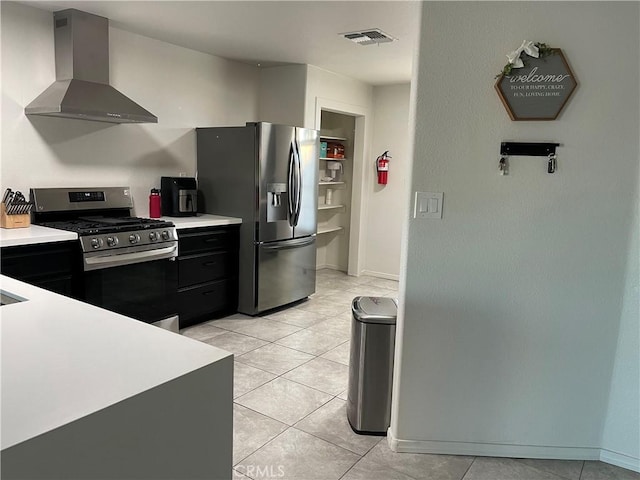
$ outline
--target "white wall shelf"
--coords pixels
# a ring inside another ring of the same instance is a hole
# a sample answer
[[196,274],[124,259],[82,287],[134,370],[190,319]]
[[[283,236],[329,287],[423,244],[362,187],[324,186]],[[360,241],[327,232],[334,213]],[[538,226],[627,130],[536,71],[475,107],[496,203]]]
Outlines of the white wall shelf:
[[333,205],[334,204],[329,205],[323,204],[319,204],[318,206],[318,210],[324,210],[339,209],[344,207],[345,206],[341,204]]
[[344,182],[322,182],[322,181],[318,183],[320,186],[337,185],[343,185],[346,183]]
[[337,226],[338,227],[326,226],[318,226],[317,233],[319,235],[338,231],[343,230],[343,227]]
[[348,140],[344,137],[338,137],[332,136],[320,135],[320,140],[339,141],[345,141]]
[[349,160],[346,158],[336,158],[324,157],[320,157],[319,160],[332,161],[342,161]]

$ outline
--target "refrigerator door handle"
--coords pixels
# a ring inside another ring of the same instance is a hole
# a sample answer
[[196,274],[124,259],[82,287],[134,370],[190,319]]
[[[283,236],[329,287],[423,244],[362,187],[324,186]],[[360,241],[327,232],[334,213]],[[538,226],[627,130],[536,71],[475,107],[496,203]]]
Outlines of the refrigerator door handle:
[[268,244],[260,244],[260,247],[264,250],[281,250],[288,249],[297,248],[310,245],[315,242],[315,235],[305,238],[293,240],[288,240],[279,242],[275,242]]
[[294,226],[297,226],[301,211],[302,187],[302,180],[301,163],[299,151],[299,146],[296,138],[294,141],[295,149],[296,171],[296,190],[295,192],[296,196],[295,213]]
[[288,221],[290,226],[294,228],[294,216],[295,212],[294,197],[294,187],[293,189],[294,181],[295,160],[294,151],[294,146],[292,142],[290,149],[290,152],[287,178],[288,176],[287,193],[288,203],[287,207],[288,211]]
[[288,175],[288,196],[289,204],[288,208],[289,216],[289,222],[290,226],[295,227],[297,226],[301,209],[301,184],[302,180],[301,173],[301,165],[297,142],[296,138],[291,142],[290,153]]

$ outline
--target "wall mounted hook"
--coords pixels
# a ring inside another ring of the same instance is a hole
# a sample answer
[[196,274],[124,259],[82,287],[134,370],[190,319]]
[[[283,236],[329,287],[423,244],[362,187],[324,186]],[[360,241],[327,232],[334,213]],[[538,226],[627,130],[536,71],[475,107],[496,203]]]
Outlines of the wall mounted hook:
[[502,142],[500,150],[499,170],[502,175],[508,174],[508,156],[512,155],[521,156],[544,156],[548,157],[548,164],[547,173],[555,173],[557,166],[557,162],[556,147],[561,145],[558,143],[545,143],[539,142],[535,143],[529,142]]
[[555,173],[557,166],[556,158],[556,154],[551,152],[548,156],[548,173],[553,174],[551,173]]
[[509,164],[508,163],[508,157],[503,155],[500,157],[499,164],[499,171],[500,175],[508,175]]

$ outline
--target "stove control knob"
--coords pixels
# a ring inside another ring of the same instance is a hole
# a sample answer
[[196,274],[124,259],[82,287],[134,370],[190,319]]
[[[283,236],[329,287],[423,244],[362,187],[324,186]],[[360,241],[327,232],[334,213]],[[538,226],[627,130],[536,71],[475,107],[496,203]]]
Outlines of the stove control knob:
[[113,247],[117,245],[118,243],[118,238],[116,237],[107,237],[106,241],[108,246],[111,247]]
[[166,230],[162,231],[162,238],[165,240],[170,240],[171,238],[170,232]]
[[91,244],[92,248],[97,249],[103,246],[103,240],[100,238],[94,238],[91,240]]
[[129,237],[129,239],[130,243],[135,244],[139,242],[140,240],[140,236],[137,234],[131,234]]
[[149,235],[149,240],[153,242],[159,240],[159,234],[156,232],[150,232]]

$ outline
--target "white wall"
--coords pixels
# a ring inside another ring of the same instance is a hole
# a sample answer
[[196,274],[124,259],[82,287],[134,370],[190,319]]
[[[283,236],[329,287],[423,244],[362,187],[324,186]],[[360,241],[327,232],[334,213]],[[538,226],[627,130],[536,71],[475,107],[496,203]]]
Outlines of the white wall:
[[9,187],[27,192],[30,187],[130,185],[132,189],[136,215],[148,214],[148,196],[150,188],[159,185],[161,176],[183,173],[189,176],[195,175],[195,141],[194,126],[239,125],[258,117],[258,68],[189,50],[110,27],[110,73],[112,85],[159,117],[159,124],[119,125],[68,119],[24,116],[24,107],[55,80],[52,13],[24,5],[2,2],[1,36],[2,68],[2,144],[1,189]]
[[640,449],[640,403],[639,399],[640,383],[640,330],[639,326],[640,310],[639,286],[640,280],[640,227],[638,216],[638,201],[636,197],[636,208],[629,250],[621,319],[614,367],[611,384],[608,408],[602,439],[602,460],[607,461],[639,470],[638,461]]
[[[373,126],[370,164],[365,170],[367,187],[366,194],[367,215],[365,223],[365,248],[364,273],[395,279],[399,279],[401,242],[403,224],[408,214],[406,200],[411,162],[409,151],[409,114],[410,84],[374,87],[373,97]],[[377,176],[373,166],[375,158],[386,150],[391,154],[389,178],[387,186],[377,185]]]
[[[595,458],[599,456],[617,345],[638,176],[639,150],[638,4],[602,2],[424,2],[416,90],[416,117],[411,190],[444,192],[443,220],[410,220],[408,227],[406,263],[401,274],[402,305],[399,315],[396,381],[390,432],[393,446],[402,450],[562,458]],[[494,76],[505,64],[505,54],[519,46],[524,38],[563,48],[580,86],[557,121],[511,122],[493,88]],[[501,141],[559,141],[557,174],[547,175],[545,158],[512,158],[510,176],[498,176],[498,151]],[[617,365],[628,365],[639,360],[632,341],[621,349]],[[623,314],[623,330],[638,329],[638,316]],[[638,390],[626,384],[620,392],[633,395],[628,404],[638,403]],[[635,445],[626,445],[625,453],[639,461]],[[639,433],[637,419],[624,417],[633,424],[628,436]],[[634,374],[629,370],[613,379],[615,384]],[[619,430],[613,435],[622,440],[627,436]]]
[[304,123],[307,71],[307,65],[288,65],[284,66],[260,68],[259,109],[259,121],[269,122],[302,127]]
[[373,87],[369,84],[310,65],[307,65],[307,86],[305,108],[305,127],[310,128],[319,128],[315,120],[320,118],[316,107],[318,99],[324,99],[348,105],[353,106],[354,110],[363,109],[370,111],[372,107],[373,97]]

